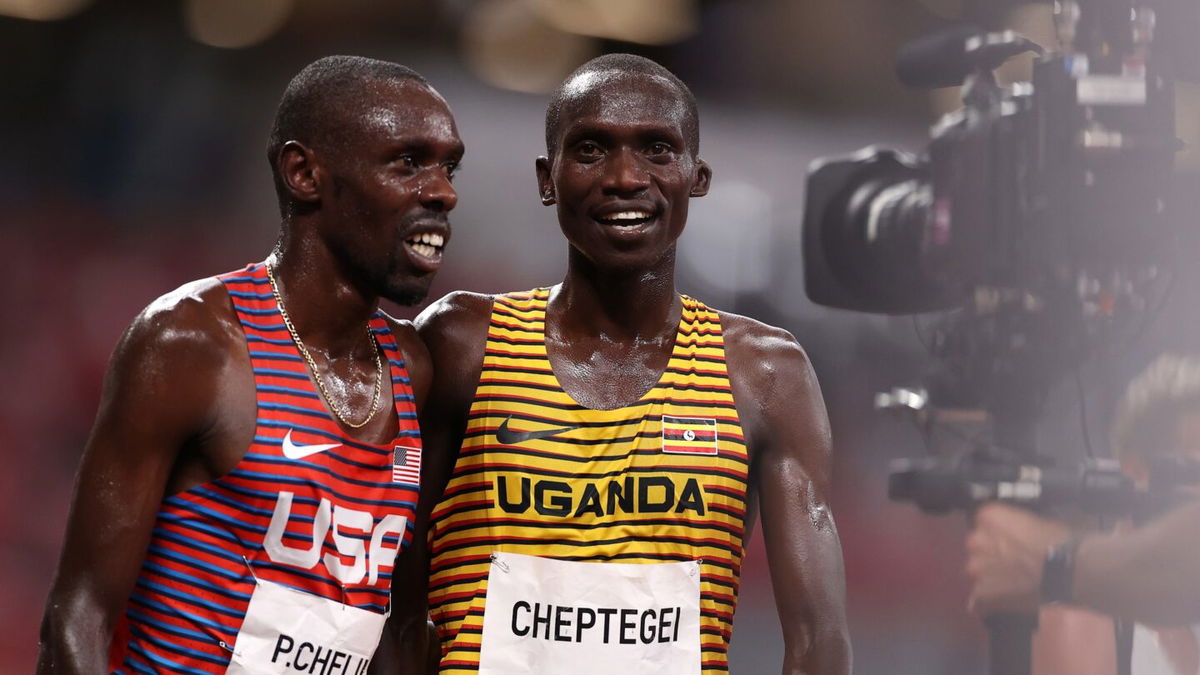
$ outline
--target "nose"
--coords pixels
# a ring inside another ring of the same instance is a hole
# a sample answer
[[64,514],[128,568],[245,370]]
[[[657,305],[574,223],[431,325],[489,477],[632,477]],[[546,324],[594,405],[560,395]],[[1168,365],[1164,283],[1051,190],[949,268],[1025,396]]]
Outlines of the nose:
[[610,154],[606,165],[603,186],[605,192],[613,194],[634,194],[646,190],[649,186],[649,176],[641,165],[638,153],[626,148],[622,148]]
[[449,212],[457,205],[457,194],[447,174],[442,168],[438,167],[428,171],[425,179],[418,192],[418,199],[423,206],[433,211]]

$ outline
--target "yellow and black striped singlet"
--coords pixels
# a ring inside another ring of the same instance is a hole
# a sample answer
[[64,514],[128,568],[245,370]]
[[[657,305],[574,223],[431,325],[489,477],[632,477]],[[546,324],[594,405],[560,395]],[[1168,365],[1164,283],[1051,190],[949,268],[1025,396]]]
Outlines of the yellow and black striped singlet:
[[574,561],[640,563],[700,560],[700,647],[703,673],[727,672],[727,654],[744,550],[748,457],[726,370],[722,332],[717,313],[685,295],[674,351],[658,383],[636,403],[609,411],[581,407],[559,385],[548,359],[544,339],[544,320],[549,288],[495,297],[480,380],[469,414],[463,444],[445,494],[433,514],[430,610],[442,640],[441,673],[477,672],[490,558],[494,550]]

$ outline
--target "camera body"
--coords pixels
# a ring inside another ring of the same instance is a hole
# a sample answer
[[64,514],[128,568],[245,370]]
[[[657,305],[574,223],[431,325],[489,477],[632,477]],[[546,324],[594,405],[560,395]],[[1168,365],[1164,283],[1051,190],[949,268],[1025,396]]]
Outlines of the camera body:
[[[806,292],[819,305],[870,313],[913,314],[945,310],[926,345],[946,366],[950,386],[935,387],[931,408],[986,408],[992,429],[991,441],[963,454],[903,461],[893,468],[891,495],[936,513],[998,499],[1038,508],[1073,505],[1092,512],[1129,514],[1143,510],[1146,498],[1110,463],[1058,464],[1037,452],[1035,427],[1048,390],[1102,345],[1114,345],[1124,329],[1137,330],[1148,321],[1171,258],[1173,237],[1167,206],[1175,154],[1181,145],[1175,136],[1174,84],[1165,50],[1155,49],[1156,13],[1140,0],[1056,0],[1059,51],[1051,53],[1014,32],[989,33],[961,26],[913,43],[901,51],[896,72],[907,84],[924,88],[963,84],[963,107],[939,119],[921,156],[874,146],[848,156],[818,160],[810,168],[802,233]],[[1029,51],[1036,52],[1032,81],[1001,87],[992,72],[1010,58]]]
[[[936,123],[928,149],[919,157],[887,149],[870,148],[850,156],[817,160],[810,169],[803,232],[806,292],[814,302],[831,307],[878,313],[908,314],[970,305],[978,288],[1023,289],[1038,295],[1055,295],[1067,286],[1101,279],[1110,295],[1126,294],[1162,256],[1169,240],[1165,206],[1175,150],[1173,83],[1166,66],[1150,59],[1151,31],[1137,32],[1135,19],[1126,48],[1118,51],[1107,41],[1099,49],[1041,56],[1035,64],[1033,81],[1000,87],[991,70],[1015,54],[1041,48],[1013,33],[972,33],[959,30],[932,39],[962,43],[961,52],[949,56],[964,74],[964,106]],[[921,68],[910,61],[899,66],[917,85],[946,84],[945,63],[930,63],[931,78],[912,77]],[[948,60],[944,45],[912,58]]]
[[1057,463],[1049,458],[1023,458],[997,448],[983,448],[955,456],[898,459],[892,462],[888,485],[888,498],[912,503],[926,513],[943,514],[955,511],[971,511],[985,502],[1002,501],[1041,512],[1067,511],[1076,514],[1146,521],[1194,498],[1188,490],[1200,483],[1200,461],[1166,457],[1155,458],[1150,467],[1151,484],[1139,487],[1114,459],[1090,459],[1081,463]]

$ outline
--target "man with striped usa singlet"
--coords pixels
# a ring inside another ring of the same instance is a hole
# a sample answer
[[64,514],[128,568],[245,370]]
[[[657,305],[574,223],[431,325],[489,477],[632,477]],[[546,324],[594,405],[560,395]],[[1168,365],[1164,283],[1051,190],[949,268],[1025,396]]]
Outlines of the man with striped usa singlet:
[[547,155],[535,162],[542,203],[555,206],[568,246],[568,273],[558,286],[496,296],[455,293],[436,303],[416,321],[438,372],[422,420],[429,456],[429,497],[445,482],[441,500],[424,499],[420,513],[430,510],[430,612],[440,634],[440,673],[709,674],[729,671],[727,656],[747,532],[760,513],[784,639],[783,672],[835,674],[849,671],[841,551],[827,503],[830,445],[826,412],[807,357],[791,334],[747,318],[715,311],[675,290],[675,247],[686,221],[688,200],[706,194],[712,173],[698,153],[698,122],[694,97],[682,82],[654,62],[625,54],[591,60],[566,79],[549,105],[546,120]]
[[291,81],[280,102],[267,150],[283,215],[279,243],[269,258],[238,271],[190,283],[156,300],[131,324],[113,355],[96,424],[83,455],[63,553],[43,621],[39,673],[308,673],[362,675],[377,653],[376,669],[399,670],[399,644],[410,627],[422,641],[426,628],[423,587],[396,554],[411,541],[423,457],[415,410],[423,404],[430,377],[429,355],[412,327],[379,311],[380,297],[411,305],[425,297],[449,233],[447,214],[458,201],[450,180],[464,150],[446,102],[422,77],[404,66],[357,57],[327,57],[307,66]]

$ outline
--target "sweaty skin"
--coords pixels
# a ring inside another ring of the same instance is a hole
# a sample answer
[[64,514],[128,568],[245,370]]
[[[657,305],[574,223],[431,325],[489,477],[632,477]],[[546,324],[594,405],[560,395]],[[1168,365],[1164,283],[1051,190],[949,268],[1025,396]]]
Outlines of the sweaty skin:
[[[38,673],[105,673],[114,627],[136,581],[163,497],[224,476],[244,457],[256,426],[255,386],[245,338],[224,286],[214,278],[191,283],[156,300],[133,321],[112,356],[97,417],[80,465],[63,552],[43,618]],[[363,328],[383,297],[395,299],[424,294],[437,264],[414,254],[406,240],[422,232],[448,233],[446,215],[457,203],[450,176],[463,151],[449,108],[437,93],[417,80],[367,80],[362,104],[343,109],[336,124],[344,139],[321,149],[290,140],[278,155],[276,169],[292,201],[301,206],[285,215],[280,243],[272,257],[282,299],[299,334],[317,362],[332,398],[355,422],[367,417],[376,378],[376,349]],[[416,629],[424,640],[424,602],[406,597],[409,555],[396,558],[393,609],[372,672],[417,672],[421,666],[397,663],[394,647],[403,631]],[[407,363],[418,408],[424,405],[432,373],[427,351],[410,323],[388,320]],[[360,441],[380,444],[394,438],[399,425],[386,379],[380,409],[363,428],[343,430]]]
[[[687,137],[692,120],[678,90],[665,79],[648,74],[609,71],[588,74],[569,84],[556,136],[547,139],[553,156],[538,158],[536,168],[543,203],[556,205],[560,226],[569,243],[567,277],[551,291],[546,318],[546,345],[554,372],[565,391],[583,406],[606,410],[633,402],[654,386],[668,363],[682,309],[674,281],[675,245],[686,224],[688,199],[706,194],[712,173]],[[808,358],[791,334],[744,317],[721,313],[726,355],[735,402],[751,457],[751,501],[746,532],[752,531],[755,505],[761,514],[773,585],[785,642],[783,673],[849,673],[850,653],[844,613],[844,579],[840,545],[828,504],[831,444],[825,407]],[[430,350],[437,376],[422,416],[430,490],[423,493],[417,521],[424,523],[453,467],[482,368],[492,297],[456,292],[430,307],[416,322]],[[645,224],[619,230],[600,219],[630,209],[652,214]]]

